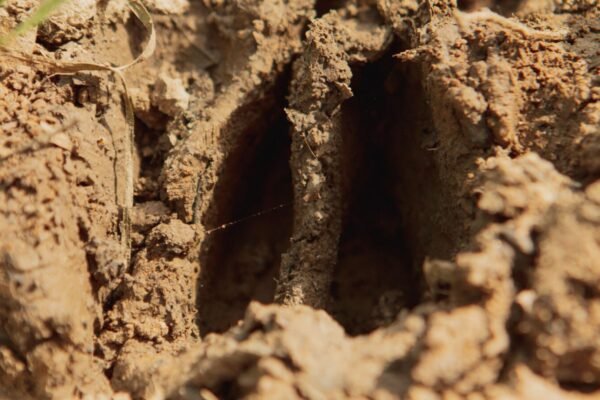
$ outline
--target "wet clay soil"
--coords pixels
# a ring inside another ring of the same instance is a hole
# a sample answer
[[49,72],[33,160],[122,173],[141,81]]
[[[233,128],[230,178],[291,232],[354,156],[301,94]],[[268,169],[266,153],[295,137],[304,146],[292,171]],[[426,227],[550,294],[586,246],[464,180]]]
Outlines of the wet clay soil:
[[[49,19],[0,50],[0,399],[487,399],[600,398],[600,7],[596,0],[453,0],[351,1],[208,0],[144,1],[156,30],[156,47],[150,58],[125,69],[126,93],[118,75],[106,69],[89,70],[89,63],[125,65],[147,48],[148,31],[124,1],[74,0],[66,3]],[[0,35],[10,31],[36,8],[38,0],[9,0],[0,7]],[[65,73],[65,64],[88,63],[88,67]]]

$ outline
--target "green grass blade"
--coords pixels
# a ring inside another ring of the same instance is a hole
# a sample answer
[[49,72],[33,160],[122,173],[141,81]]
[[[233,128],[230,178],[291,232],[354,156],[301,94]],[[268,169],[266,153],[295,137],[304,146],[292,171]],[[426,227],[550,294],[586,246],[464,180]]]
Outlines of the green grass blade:
[[[40,5],[34,12],[34,13],[21,23],[5,37],[0,38],[0,46],[8,44],[10,42],[27,31],[35,27],[45,21],[50,15],[54,11],[67,0],[45,0]],[[4,1],[5,0],[0,0],[0,6]]]

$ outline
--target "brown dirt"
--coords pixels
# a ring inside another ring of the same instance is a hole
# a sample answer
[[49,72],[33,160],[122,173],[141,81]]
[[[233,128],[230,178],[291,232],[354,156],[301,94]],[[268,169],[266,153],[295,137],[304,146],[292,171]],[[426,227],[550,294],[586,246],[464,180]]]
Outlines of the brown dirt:
[[[120,80],[108,71],[57,74],[39,60],[126,64],[142,51],[146,34],[123,0],[80,0],[69,2],[38,29],[23,36],[0,56],[0,398],[41,399],[417,399],[594,399],[600,397],[600,9],[597,0],[513,0],[293,1],[265,0],[145,1],[156,25],[157,47],[151,58],[126,70],[125,77],[135,113],[133,163],[126,157],[130,130]],[[33,0],[9,0],[0,10],[0,32],[8,32],[39,3]],[[134,173],[133,208],[122,195],[128,169]]]

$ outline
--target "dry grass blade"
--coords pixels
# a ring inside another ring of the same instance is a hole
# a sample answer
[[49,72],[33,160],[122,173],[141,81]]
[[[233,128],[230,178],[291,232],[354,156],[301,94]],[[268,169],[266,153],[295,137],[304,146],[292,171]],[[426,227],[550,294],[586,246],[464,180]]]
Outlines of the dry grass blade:
[[464,32],[470,31],[469,24],[484,21],[492,22],[504,28],[520,34],[525,38],[536,40],[559,41],[565,40],[568,32],[566,30],[554,31],[542,31],[533,29],[522,23],[502,16],[486,8],[484,8],[478,11],[469,13],[465,12],[455,11],[454,15],[460,29]]
[[127,84],[123,73],[130,67],[151,57],[156,47],[156,35],[152,18],[140,0],[130,0],[128,3],[132,11],[146,29],[148,40],[141,54],[128,64],[121,66],[112,66],[107,63],[75,62],[58,61],[44,57],[20,53],[13,50],[0,49],[2,55],[42,69],[51,74],[71,74],[80,72],[101,71],[109,71],[117,75],[123,87],[123,99],[125,103],[126,118],[129,129],[126,137],[121,142],[123,148],[115,153],[123,155],[118,161],[115,170],[117,185],[116,202],[120,210],[120,218],[119,227],[122,245],[128,265],[131,251],[131,231],[130,212],[133,205],[134,187],[133,168],[134,134],[134,111]]
[[123,97],[125,104],[126,119],[128,120],[129,131],[127,136],[123,142],[124,146],[123,152],[124,158],[119,164],[121,165],[121,171],[116,171],[117,179],[117,187],[120,193],[117,192],[118,204],[122,211],[120,224],[121,238],[122,245],[127,256],[127,266],[129,263],[129,259],[131,252],[131,227],[130,212],[133,206],[134,187],[133,164],[134,138],[134,128],[135,124],[133,106],[129,93],[128,87],[123,72],[130,67],[151,57],[155,51],[156,43],[156,35],[152,19],[148,11],[139,0],[129,1],[130,8],[146,29],[148,38],[147,42],[141,54],[136,57],[133,61],[125,65],[118,67],[110,67],[109,69],[117,75],[121,81],[124,90]]
[[148,11],[142,3],[136,0],[137,1],[129,1],[129,6],[140,22],[141,22],[148,33],[148,40],[141,54],[131,62],[121,67],[115,67],[119,70],[125,70],[130,67],[151,57],[155,51],[156,45],[156,35],[153,21],[151,16]]

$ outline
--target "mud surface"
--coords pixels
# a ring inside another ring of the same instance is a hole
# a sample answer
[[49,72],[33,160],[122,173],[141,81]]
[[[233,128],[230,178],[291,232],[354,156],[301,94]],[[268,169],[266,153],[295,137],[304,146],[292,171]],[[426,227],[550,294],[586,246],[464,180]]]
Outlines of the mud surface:
[[[361,1],[265,0],[145,1],[156,30],[157,46],[151,58],[124,70],[125,90],[118,74],[109,70],[58,71],[61,62],[126,65],[144,50],[149,34],[124,1],[71,0],[42,25],[11,43],[0,55],[0,398],[43,399],[420,399],[590,399],[600,397],[600,7],[596,0],[443,0]],[[8,0],[0,9],[0,32],[8,32],[31,13],[38,1]],[[127,118],[129,97],[135,118]]]

